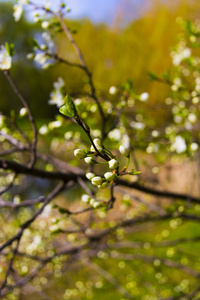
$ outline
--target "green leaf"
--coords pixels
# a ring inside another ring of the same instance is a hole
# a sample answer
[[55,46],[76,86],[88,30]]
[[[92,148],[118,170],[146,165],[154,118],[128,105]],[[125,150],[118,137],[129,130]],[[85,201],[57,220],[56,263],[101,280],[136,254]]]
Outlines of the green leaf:
[[64,106],[60,107],[59,112],[66,116],[71,117],[72,117],[72,116],[68,110],[65,104]]
[[61,107],[59,111],[66,116],[76,118],[78,118],[78,115],[75,105],[73,101],[69,95],[68,93],[67,96],[65,98],[65,103],[66,103],[65,105]]
[[14,54],[14,44],[13,43],[9,44],[10,43],[6,42],[5,45],[6,50],[10,56],[13,56]]
[[158,78],[154,73],[150,72],[146,73],[148,74],[150,80],[155,81],[153,80],[158,80]]
[[170,69],[167,69],[165,73],[162,74],[162,77],[166,80],[170,80]]
[[51,233],[51,234],[55,235],[63,232],[63,230],[58,228],[58,229],[53,230]]
[[6,42],[5,45],[6,50],[9,55],[10,55],[10,47],[8,42]]
[[63,214],[69,214],[69,211],[67,209],[63,208],[60,207],[59,210],[60,213]]

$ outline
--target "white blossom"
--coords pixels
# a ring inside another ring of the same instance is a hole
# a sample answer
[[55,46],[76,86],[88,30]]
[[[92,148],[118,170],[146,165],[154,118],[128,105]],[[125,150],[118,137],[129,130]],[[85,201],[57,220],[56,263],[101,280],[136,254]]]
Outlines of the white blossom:
[[116,128],[116,129],[113,130],[109,132],[108,136],[111,140],[120,141],[121,139],[121,131],[120,130]]
[[16,22],[19,21],[23,13],[24,4],[25,5],[26,5],[30,2],[27,0],[18,0],[16,4],[14,4],[13,8],[14,10],[13,15]]
[[175,141],[172,145],[172,150],[176,151],[178,153],[183,153],[186,149],[187,148],[185,140],[180,136],[176,136]]
[[28,53],[26,57],[26,58],[31,60],[34,59],[35,55],[34,53]]
[[51,6],[51,1],[47,0],[46,1],[44,7],[46,10],[49,10]]
[[82,202],[87,203],[89,203],[91,199],[91,197],[89,195],[85,194],[84,195],[83,194],[81,198]]
[[41,65],[47,64],[46,63],[48,59],[47,55],[44,53],[37,53],[34,58],[35,61]]
[[29,1],[27,0],[18,0],[18,3],[21,5],[25,5],[29,4]]
[[42,38],[47,42],[51,41],[51,37],[49,33],[45,32],[42,33]]
[[65,84],[62,78],[60,76],[57,81],[53,83],[54,89],[51,93],[50,96],[50,101],[49,99],[48,104],[53,105],[57,105],[57,107],[59,107],[63,105],[64,103],[64,97],[62,92],[62,88],[66,85]]
[[113,95],[117,93],[117,88],[115,86],[111,86],[109,90],[109,92],[112,96]]
[[138,122],[132,121],[130,124],[131,127],[136,129],[139,130],[143,130],[145,128],[145,124],[141,122]]
[[51,129],[58,128],[62,126],[62,122],[59,120],[51,122],[49,124],[49,129]]
[[59,107],[63,105],[64,103],[64,98],[62,93],[58,90],[53,90],[50,94],[50,98],[48,102],[48,104],[53,105],[57,105],[57,107]]
[[190,148],[192,151],[197,151],[199,147],[199,145],[198,144],[194,142],[195,143],[191,143]]
[[130,139],[128,135],[126,134],[124,134],[121,141],[122,141],[123,146],[126,148],[130,148]]
[[60,76],[57,81],[53,83],[54,88],[58,90],[64,87],[65,86],[65,82],[64,81]]
[[140,96],[140,100],[143,102],[147,101],[148,97],[149,99],[149,94],[146,92],[142,93]]
[[26,115],[27,115],[27,108],[26,107],[22,107],[19,112],[19,115],[22,117]]
[[12,58],[8,52],[5,46],[3,45],[2,44],[0,51],[0,69],[3,70],[9,70],[11,68],[12,62]]
[[41,25],[41,26],[43,29],[47,29],[49,26],[50,25],[48,21],[43,21]]
[[191,123],[195,123],[197,121],[197,117],[194,113],[190,113],[188,116],[188,121]]
[[42,136],[43,135],[47,134],[49,130],[47,126],[48,125],[44,125],[40,127],[39,132]]
[[13,15],[16,22],[19,21],[23,13],[23,6],[17,3],[15,4],[14,4],[13,8],[14,10]]
[[153,130],[151,134],[152,134],[153,137],[158,137],[159,136],[159,132],[157,130]]

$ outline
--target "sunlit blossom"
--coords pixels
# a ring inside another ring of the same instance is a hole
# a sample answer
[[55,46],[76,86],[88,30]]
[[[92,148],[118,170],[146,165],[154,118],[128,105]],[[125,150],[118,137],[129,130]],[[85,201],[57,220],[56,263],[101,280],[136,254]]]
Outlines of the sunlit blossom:
[[3,45],[2,44],[0,51],[0,69],[3,70],[9,70],[11,68],[12,62],[12,58],[8,52],[5,46]]

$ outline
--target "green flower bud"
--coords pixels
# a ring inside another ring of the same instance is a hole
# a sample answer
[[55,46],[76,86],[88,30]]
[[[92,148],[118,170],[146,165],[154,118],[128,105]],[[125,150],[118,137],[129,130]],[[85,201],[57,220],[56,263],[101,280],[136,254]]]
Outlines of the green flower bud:
[[110,181],[113,180],[115,178],[115,174],[114,174],[111,172],[106,172],[104,175],[104,177],[107,178],[105,179]]
[[92,205],[95,203],[95,199],[93,197],[90,201],[90,205],[94,206]]
[[107,187],[108,186],[108,182],[106,181],[104,182],[99,186],[98,187],[102,189]]
[[93,185],[97,186],[102,184],[102,178],[99,176],[95,176],[94,179],[93,177],[91,181]]
[[92,206],[94,207],[92,208],[97,208],[101,206],[101,203],[96,201],[95,201]]
[[97,162],[91,157],[87,157],[84,159],[87,164],[93,164]]
[[85,157],[87,156],[85,155],[87,155],[83,149],[76,149],[74,152],[74,156],[75,156],[81,159]]
[[122,155],[127,157],[128,156],[130,152],[128,148],[127,148],[122,145],[120,145],[119,150]]

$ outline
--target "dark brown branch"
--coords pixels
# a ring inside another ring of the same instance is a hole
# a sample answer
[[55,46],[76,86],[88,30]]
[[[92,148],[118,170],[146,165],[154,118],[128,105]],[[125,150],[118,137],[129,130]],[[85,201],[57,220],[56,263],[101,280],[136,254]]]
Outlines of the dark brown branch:
[[44,201],[44,197],[40,196],[42,197],[37,198],[39,199],[33,200],[25,200],[17,204],[12,202],[8,202],[4,201],[0,198],[0,208],[10,207],[13,208],[25,207],[32,206],[36,204],[40,203]]
[[[76,174],[68,172],[67,173],[61,172],[50,172],[35,168],[31,169],[24,165],[8,160],[4,160],[0,158],[0,168],[4,169],[5,170],[11,170],[17,173],[18,174],[26,174],[31,176],[55,180],[62,180],[66,182],[70,180],[78,181],[77,180],[79,176],[82,179],[86,180],[84,173],[78,174]],[[161,191],[143,186],[137,183],[133,183],[120,179],[118,180],[118,185],[131,188],[145,193],[148,194],[160,197],[187,201],[187,200],[194,203],[200,203],[200,199],[196,197],[185,194],[172,192],[162,191]]]

